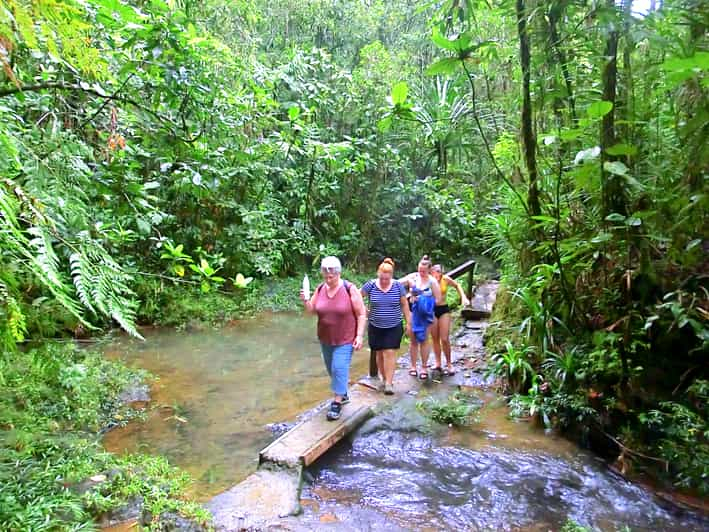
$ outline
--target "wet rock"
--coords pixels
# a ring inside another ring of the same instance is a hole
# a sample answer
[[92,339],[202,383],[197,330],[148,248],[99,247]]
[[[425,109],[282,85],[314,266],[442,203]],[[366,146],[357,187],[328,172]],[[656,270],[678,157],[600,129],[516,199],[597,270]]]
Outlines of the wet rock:
[[105,513],[98,519],[98,525],[102,528],[119,525],[128,522],[135,522],[141,525],[146,525],[150,524],[150,516],[144,514],[149,512],[144,512],[144,501],[141,496],[137,496],[130,499],[122,506]]
[[[69,486],[72,491],[80,495],[82,495],[92,490],[97,487],[101,487],[101,490],[104,491],[110,487],[110,481],[122,474],[121,470],[117,468],[113,468],[113,469],[93,475],[76,484]],[[103,486],[108,480],[109,483]]]
[[149,402],[151,399],[149,385],[138,381],[130,384],[126,389],[122,391],[118,398],[119,401],[123,404],[129,404],[139,402]]
[[290,430],[296,425],[294,423],[281,422],[283,423],[270,423],[265,426],[270,431],[277,437],[279,437],[284,434]]
[[184,328],[186,332],[204,332],[208,327],[202,322],[194,319],[189,321],[185,324]]
[[276,469],[272,471],[260,469],[232,488],[212,498],[206,506],[213,516],[215,530],[228,532],[253,529],[258,530],[266,529],[275,524],[282,517],[299,514],[300,510],[299,499],[302,469]]
[[159,521],[156,529],[162,532],[174,532],[178,531],[183,532],[202,532],[208,530],[208,529],[201,525],[174,512],[167,512],[160,515]]

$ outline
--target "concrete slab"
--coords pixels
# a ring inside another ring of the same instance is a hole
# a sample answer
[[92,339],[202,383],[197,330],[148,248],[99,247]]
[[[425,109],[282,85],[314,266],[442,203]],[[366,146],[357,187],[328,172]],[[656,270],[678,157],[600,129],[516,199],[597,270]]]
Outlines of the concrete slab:
[[220,531],[257,530],[270,527],[276,520],[291,515],[297,515],[300,511],[299,499],[300,495],[302,468],[292,469],[285,468],[280,470],[259,469],[237,485],[211,499],[206,507],[212,513],[216,529]]

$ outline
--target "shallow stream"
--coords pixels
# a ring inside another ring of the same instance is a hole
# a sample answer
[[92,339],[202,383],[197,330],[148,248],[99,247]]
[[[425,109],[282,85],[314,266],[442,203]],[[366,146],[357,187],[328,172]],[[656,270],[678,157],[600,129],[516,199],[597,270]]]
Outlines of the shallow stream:
[[[618,477],[600,460],[566,440],[529,425],[508,420],[506,407],[495,394],[479,389],[475,392],[484,404],[477,422],[463,429],[431,424],[420,415],[415,402],[425,395],[447,393],[451,390],[430,382],[414,396],[406,394],[392,408],[375,417],[325,455],[307,473],[302,498],[304,515],[284,520],[284,529],[442,530],[559,530],[568,519],[599,530],[675,530],[684,532],[709,530],[709,519],[660,500],[648,490]],[[275,438],[268,423],[291,422],[300,414],[328,398],[329,390],[316,339],[314,319],[294,314],[268,314],[218,330],[190,331],[158,330],[146,332],[146,343],[124,338],[109,345],[106,353],[148,370],[161,378],[153,387],[147,422],[132,422],[128,426],[106,434],[105,446],[113,452],[136,451],[165,455],[196,478],[192,494],[202,501],[238,483],[256,469],[258,452]],[[355,354],[352,376],[364,375],[368,367],[368,350]]]
[[[111,452],[141,452],[164,455],[174,464],[188,471],[196,480],[191,493],[200,500],[205,500],[242,480],[256,469],[258,452],[274,439],[273,432],[267,428],[267,424],[293,420],[300,414],[326,399],[329,393],[329,380],[325,373],[315,332],[315,318],[295,314],[276,313],[260,315],[258,319],[245,320],[221,329],[177,332],[173,329],[144,330],[146,342],[124,337],[109,345],[105,351],[109,357],[122,359],[130,365],[148,370],[159,378],[151,390],[152,397],[146,422],[132,422],[125,427],[109,431],[104,438],[104,446]],[[368,367],[369,352],[359,351],[354,358],[352,374],[364,374]]]

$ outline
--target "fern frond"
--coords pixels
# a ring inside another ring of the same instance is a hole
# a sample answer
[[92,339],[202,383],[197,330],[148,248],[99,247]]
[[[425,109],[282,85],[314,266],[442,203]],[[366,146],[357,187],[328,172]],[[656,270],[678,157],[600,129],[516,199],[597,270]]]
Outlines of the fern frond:
[[113,319],[128,333],[142,339],[135,326],[135,319],[137,307],[133,292],[129,287],[129,282],[133,279],[106,251],[98,242],[88,240],[82,242],[70,259],[71,263],[72,276],[79,299],[93,312],[102,314]]

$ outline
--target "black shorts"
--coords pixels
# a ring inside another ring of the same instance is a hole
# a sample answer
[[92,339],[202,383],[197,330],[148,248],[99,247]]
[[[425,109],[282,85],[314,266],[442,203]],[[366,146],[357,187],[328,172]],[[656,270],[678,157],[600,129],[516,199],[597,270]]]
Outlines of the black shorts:
[[370,323],[368,326],[368,331],[369,345],[371,349],[376,351],[388,349],[400,349],[401,341],[403,334],[403,328],[401,324],[390,328],[383,328],[375,327]]
[[442,305],[436,305],[434,308],[434,314],[437,319],[445,314],[450,312],[450,307],[446,304]]

